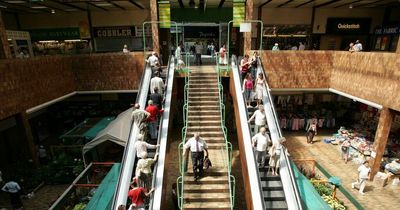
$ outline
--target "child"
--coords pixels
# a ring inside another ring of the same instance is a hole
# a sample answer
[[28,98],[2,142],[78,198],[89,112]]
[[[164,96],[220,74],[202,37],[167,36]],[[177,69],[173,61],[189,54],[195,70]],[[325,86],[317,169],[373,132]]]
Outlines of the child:
[[358,188],[361,195],[364,195],[364,190],[366,183],[367,179],[369,179],[369,175],[371,170],[369,166],[368,161],[364,161],[362,165],[358,168],[359,176],[358,180],[356,182],[352,183],[352,188]]

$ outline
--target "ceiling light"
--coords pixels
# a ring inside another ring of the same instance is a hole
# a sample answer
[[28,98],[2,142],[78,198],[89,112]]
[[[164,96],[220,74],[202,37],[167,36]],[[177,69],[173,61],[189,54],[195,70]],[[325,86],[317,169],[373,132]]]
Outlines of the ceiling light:
[[48,7],[44,6],[33,6],[30,8],[35,9],[44,9]]
[[26,2],[21,0],[17,0],[15,1],[6,1],[7,3],[16,4],[26,3]]
[[2,8],[6,9],[8,7],[6,6],[0,5],[0,8]]
[[104,6],[102,7],[108,6],[112,6],[112,4],[108,3],[97,3],[94,5],[99,6]]
[[349,6],[349,9],[352,9],[353,7],[353,5],[351,3]]

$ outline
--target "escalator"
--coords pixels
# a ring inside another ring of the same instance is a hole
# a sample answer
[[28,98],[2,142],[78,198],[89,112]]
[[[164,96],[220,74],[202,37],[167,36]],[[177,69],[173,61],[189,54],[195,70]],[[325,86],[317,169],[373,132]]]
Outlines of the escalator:
[[[273,176],[269,167],[259,167],[256,162],[251,144],[243,144],[248,168],[249,177],[251,185],[252,200],[254,206],[258,209],[303,209],[302,203],[298,191],[297,186],[286,148],[282,147],[279,162],[280,162],[279,175]],[[254,134],[252,133],[253,127],[246,123],[256,109],[252,107],[247,107],[244,97],[242,93],[242,89],[239,66],[234,55],[232,58],[232,73],[235,91],[236,105],[240,116],[241,130],[242,132],[238,135],[243,135],[243,142],[249,142]],[[262,101],[267,118],[267,122],[271,139],[274,142],[278,141],[282,136],[269,89],[268,83],[265,81],[265,96]],[[261,65],[258,65],[257,72],[265,74]],[[268,163],[269,157],[267,155],[266,163]]]
[[[146,209],[160,209],[161,201],[164,167],[164,162],[165,160],[167,136],[168,132],[170,110],[175,63],[173,56],[170,56],[168,64],[164,84],[166,84],[165,95],[165,103],[163,107],[164,111],[161,117],[158,132],[158,137],[157,142],[150,142],[161,146],[154,150],[148,150],[148,158],[153,158],[156,153],[159,153],[158,160],[153,168],[152,186],[155,190],[153,195],[150,198],[150,202],[146,205]],[[127,205],[128,201],[128,193],[131,181],[135,174],[136,163],[137,161],[135,144],[139,130],[138,125],[131,121],[131,128],[129,132],[129,136],[121,163],[121,169],[114,195],[112,207],[113,210],[117,210],[120,205]],[[144,109],[147,105],[148,97],[150,93],[150,84],[152,72],[150,66],[146,63],[139,88],[139,92],[136,101],[140,106],[140,109]]]

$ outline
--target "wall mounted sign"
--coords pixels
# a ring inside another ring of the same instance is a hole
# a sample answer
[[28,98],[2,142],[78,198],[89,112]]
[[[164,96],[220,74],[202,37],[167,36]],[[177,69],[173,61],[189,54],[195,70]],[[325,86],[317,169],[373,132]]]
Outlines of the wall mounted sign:
[[378,35],[387,35],[400,34],[400,25],[396,25],[398,26],[391,26],[377,27],[375,30],[375,34]]
[[131,37],[135,36],[135,27],[125,26],[117,26],[115,27],[97,27],[93,28],[94,36],[98,38],[103,38],[122,37]]
[[364,34],[369,34],[371,22],[371,18],[328,18],[327,20],[326,33],[329,34],[359,35]]
[[219,36],[219,28],[218,26],[214,27],[206,26],[190,26],[184,28],[184,37],[187,38],[201,38],[212,39],[210,38],[217,39]]
[[170,24],[171,18],[170,5],[169,1],[160,1],[158,2],[159,6],[159,21],[165,23],[160,23],[160,28],[170,28],[171,26],[171,22]]
[[79,28],[47,28],[45,29],[35,29],[29,30],[32,42],[33,41],[37,41],[54,40],[67,40],[80,39],[80,32]]
[[240,27],[240,23],[244,21],[245,19],[245,2],[242,0],[234,0],[233,5],[233,26],[236,27]]

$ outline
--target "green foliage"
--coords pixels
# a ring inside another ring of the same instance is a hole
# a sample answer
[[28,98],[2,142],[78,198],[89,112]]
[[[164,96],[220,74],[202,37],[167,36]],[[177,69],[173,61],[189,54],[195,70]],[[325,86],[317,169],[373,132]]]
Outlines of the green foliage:
[[85,203],[79,203],[75,205],[73,209],[74,210],[84,210],[86,208],[87,204]]

